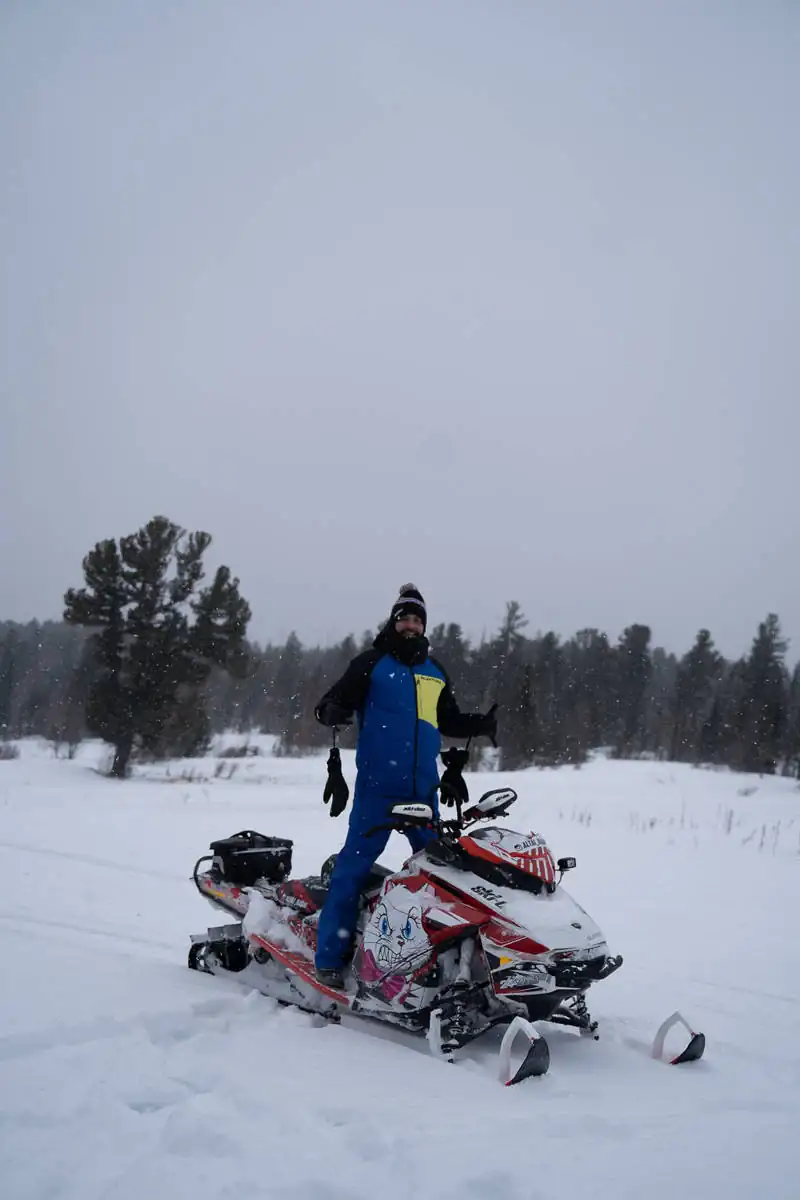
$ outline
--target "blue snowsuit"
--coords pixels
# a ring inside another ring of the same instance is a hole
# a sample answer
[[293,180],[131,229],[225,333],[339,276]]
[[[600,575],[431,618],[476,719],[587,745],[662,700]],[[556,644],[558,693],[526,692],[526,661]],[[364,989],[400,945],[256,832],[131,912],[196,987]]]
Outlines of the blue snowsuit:
[[[358,912],[360,894],[372,866],[388,842],[388,829],[366,837],[369,828],[386,822],[391,803],[412,799],[429,802],[438,814],[437,784],[439,780],[437,765],[442,735],[454,737],[476,736],[483,731],[484,716],[459,712],[447,675],[439,663],[428,655],[426,639],[418,661],[403,663],[388,649],[384,649],[379,637],[376,648],[356,657],[340,680],[326,694],[317,707],[318,718],[323,720],[326,701],[358,714],[357,776],[347,838],[336,859],[327,898],[319,919],[315,965],[322,969],[340,968],[349,955]],[[434,835],[431,830],[413,829],[406,833],[413,852],[422,848]]]

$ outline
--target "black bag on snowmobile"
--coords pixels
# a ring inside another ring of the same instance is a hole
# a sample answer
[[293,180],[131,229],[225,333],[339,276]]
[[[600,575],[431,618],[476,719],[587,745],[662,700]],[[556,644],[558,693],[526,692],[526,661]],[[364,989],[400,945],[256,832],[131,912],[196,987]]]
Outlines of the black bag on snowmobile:
[[213,856],[211,871],[227,881],[240,886],[251,886],[262,878],[272,883],[279,883],[289,875],[291,870],[293,841],[285,838],[271,837],[246,829],[226,838],[209,843]]

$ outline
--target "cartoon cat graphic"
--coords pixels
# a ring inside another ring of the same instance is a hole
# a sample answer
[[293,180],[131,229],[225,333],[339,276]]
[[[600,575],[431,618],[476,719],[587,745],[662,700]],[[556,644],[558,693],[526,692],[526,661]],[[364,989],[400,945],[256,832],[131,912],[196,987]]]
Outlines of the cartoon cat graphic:
[[430,940],[423,926],[419,897],[401,885],[392,888],[380,899],[364,931],[362,946],[354,964],[357,975],[368,986],[378,991],[387,999],[394,1000],[410,986],[409,975],[422,965],[433,951]]

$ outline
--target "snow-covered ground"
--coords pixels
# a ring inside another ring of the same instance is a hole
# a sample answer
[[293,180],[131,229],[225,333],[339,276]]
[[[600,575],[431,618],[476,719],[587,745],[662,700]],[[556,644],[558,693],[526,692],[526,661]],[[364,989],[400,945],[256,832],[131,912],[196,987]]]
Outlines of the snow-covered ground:
[[[800,791],[796,783],[653,763],[594,762],[583,768],[468,777],[472,793],[509,781],[520,794],[510,825],[544,832],[556,854],[578,857],[566,886],[599,923],[626,965],[589,995],[603,1035],[598,1043],[544,1025],[553,1058],[549,1075],[511,1089],[499,1086],[494,1067],[498,1041],[477,1044],[453,1066],[432,1059],[423,1042],[351,1019],[332,1027],[221,980],[185,969],[189,934],[219,920],[191,885],[190,868],[211,840],[247,827],[295,838],[294,873],[313,872],[344,837],[346,817],[333,822],[321,802],[325,758],[272,758],[265,739],[254,739],[266,753],[243,759],[216,758],[140,767],[131,781],[115,783],[95,770],[106,751],[89,743],[69,762],[41,743],[25,742],[19,760],[0,763],[0,1080],[0,1195],[5,1200],[163,1200],[192,1196],[332,1200],[433,1194],[440,1200],[535,1200],[545,1197],[675,1200],[796,1197],[800,1167],[800,960],[796,924],[800,901]],[[709,1038],[705,1060],[681,1068],[653,1062],[646,1051],[660,1020],[678,1007]],[[393,837],[382,861],[400,865],[406,843]]]

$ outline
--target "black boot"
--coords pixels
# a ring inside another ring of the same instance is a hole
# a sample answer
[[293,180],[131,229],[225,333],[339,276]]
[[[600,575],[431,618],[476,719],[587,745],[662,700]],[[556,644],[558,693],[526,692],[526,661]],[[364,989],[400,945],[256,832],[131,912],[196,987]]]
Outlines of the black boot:
[[342,970],[341,968],[320,968],[316,967],[315,972],[317,981],[326,986],[335,990],[343,991],[345,987],[345,982]]

